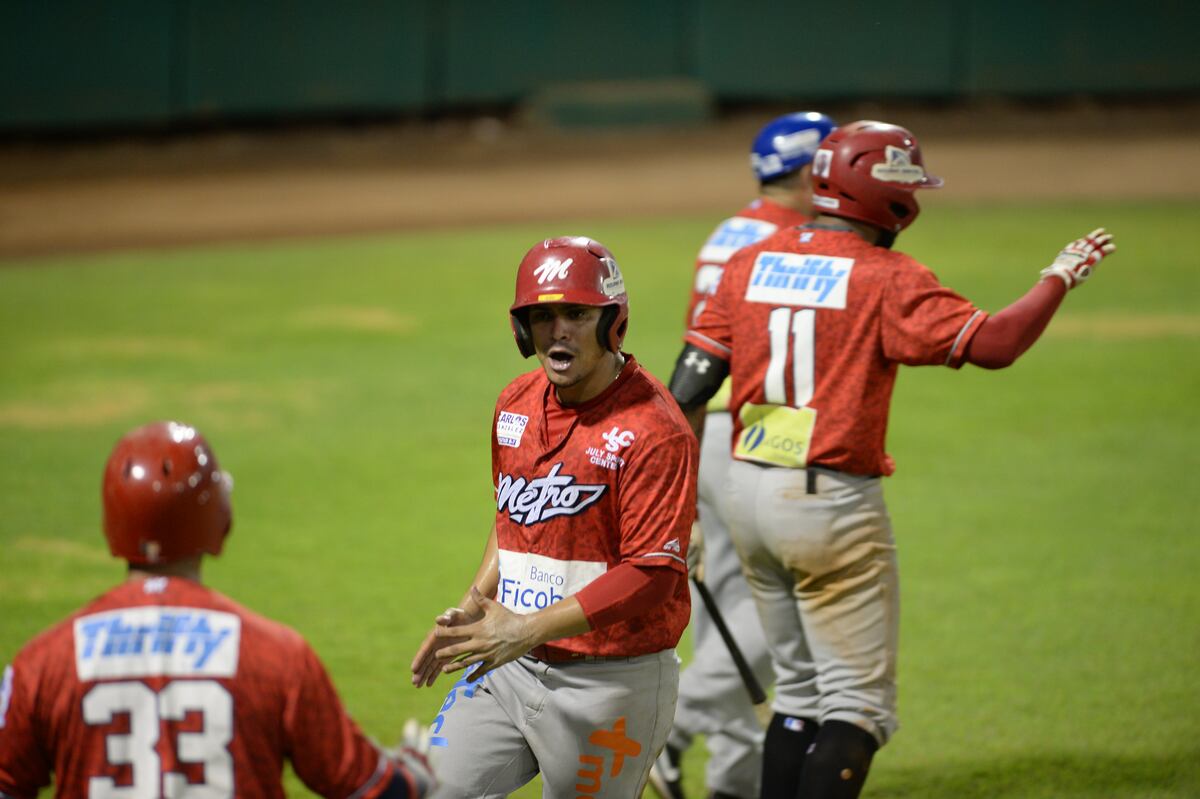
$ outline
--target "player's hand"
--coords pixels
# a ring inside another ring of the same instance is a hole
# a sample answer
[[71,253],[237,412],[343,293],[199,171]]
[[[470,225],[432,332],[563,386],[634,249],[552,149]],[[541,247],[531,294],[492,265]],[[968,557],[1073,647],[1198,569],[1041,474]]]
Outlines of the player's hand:
[[689,576],[697,580],[703,581],[704,575],[704,542],[701,523],[697,520],[692,524],[686,559]]
[[1068,290],[1080,285],[1089,278],[1096,266],[1103,258],[1115,251],[1112,235],[1103,228],[1098,228],[1087,235],[1070,243],[1064,248],[1050,265],[1041,271],[1043,278],[1053,275],[1063,280]]
[[472,598],[484,613],[479,620],[462,626],[438,626],[434,631],[438,646],[435,655],[443,663],[442,672],[451,673],[478,664],[478,668],[471,673],[472,680],[480,678],[489,671],[525,655],[534,644],[525,617],[515,613],[499,603],[482,595],[476,588],[471,587]]
[[428,727],[421,725],[415,718],[408,718],[404,725],[400,741],[396,747],[387,751],[388,756],[406,770],[416,788],[416,799],[420,799],[430,793],[437,784],[436,777],[427,759],[430,743],[430,732]]
[[467,608],[451,607],[435,618],[435,625],[427,635],[418,649],[411,664],[412,684],[417,687],[432,686],[450,659],[438,657],[437,650],[453,640],[466,640],[464,636],[456,639],[437,636],[438,629],[460,627],[482,618],[482,610],[474,602],[466,602]]

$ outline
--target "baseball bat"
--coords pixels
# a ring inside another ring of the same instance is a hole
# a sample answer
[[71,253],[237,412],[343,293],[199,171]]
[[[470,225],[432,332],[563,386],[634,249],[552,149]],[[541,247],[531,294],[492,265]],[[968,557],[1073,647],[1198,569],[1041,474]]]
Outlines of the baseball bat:
[[749,665],[735,640],[706,584],[702,581],[693,577],[692,580],[706,609],[717,629],[731,656],[754,705],[761,705],[768,699],[766,694]]

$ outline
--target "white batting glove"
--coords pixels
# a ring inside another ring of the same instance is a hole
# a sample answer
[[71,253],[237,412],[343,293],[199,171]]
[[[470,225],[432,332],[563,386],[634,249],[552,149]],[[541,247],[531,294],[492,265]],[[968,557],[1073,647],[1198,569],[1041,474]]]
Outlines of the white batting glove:
[[420,724],[416,719],[409,718],[405,723],[399,744],[393,749],[388,750],[387,754],[403,768],[407,771],[416,787],[418,798],[428,796],[437,785],[436,777],[427,759],[430,743],[430,733],[428,727]]
[[1042,270],[1040,274],[1044,277],[1052,275],[1061,278],[1069,290],[1081,284],[1088,279],[1097,264],[1106,256],[1115,251],[1115,246],[1112,242],[1113,237],[1103,228],[1098,228],[1087,235],[1070,243],[1060,252],[1051,265]]

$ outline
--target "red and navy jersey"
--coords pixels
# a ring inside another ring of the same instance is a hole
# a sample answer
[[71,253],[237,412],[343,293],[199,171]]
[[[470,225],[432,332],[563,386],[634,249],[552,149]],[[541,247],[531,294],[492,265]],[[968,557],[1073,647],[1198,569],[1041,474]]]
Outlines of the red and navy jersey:
[[305,785],[323,797],[376,797],[396,776],[396,766],[368,741],[345,712],[320,660],[296,631],[246,610],[217,592],[185,579],[159,577],[125,582],[29,642],[6,671],[0,695],[0,796],[32,799],[54,774],[57,797],[99,795],[182,796],[187,786],[206,795],[259,799],[284,796],[280,778],[286,756]]
[[723,221],[712,232],[701,249],[695,265],[695,271],[686,320],[689,325],[698,317],[704,299],[715,291],[720,281],[724,266],[736,251],[765,239],[781,229],[800,225],[809,221],[809,216],[766,199],[759,198],[753,201],[734,216]]
[[961,366],[968,342],[988,316],[958,294],[940,284],[932,272],[907,255],[871,245],[849,230],[806,227],[785,229],[764,241],[738,252],[727,265],[722,282],[686,335],[686,341],[731,364],[734,458],[783,467],[821,466],[858,475],[886,475],[894,472],[894,462],[884,449],[890,402],[898,364]]
[[689,618],[690,606],[686,575],[686,555],[695,508],[698,447],[694,436],[669,392],[628,354],[619,377],[598,396],[577,406],[561,406],[542,369],[519,376],[501,394],[495,408],[492,441],[493,474],[497,509],[496,524],[500,577],[496,600],[518,613],[534,612],[574,594],[616,565],[629,561],[638,566],[670,569],[680,575],[672,598],[639,616],[552,643],[547,647],[571,653],[604,656],[635,656],[675,647]]

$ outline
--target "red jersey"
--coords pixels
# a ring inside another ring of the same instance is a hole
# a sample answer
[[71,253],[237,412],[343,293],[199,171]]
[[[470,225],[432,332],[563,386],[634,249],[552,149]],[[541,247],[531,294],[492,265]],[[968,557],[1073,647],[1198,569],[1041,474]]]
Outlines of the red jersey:
[[688,333],[685,341],[731,363],[734,458],[783,467],[821,466],[857,475],[886,475],[894,472],[894,462],[884,449],[889,407],[898,364],[961,366],[967,344],[988,316],[955,292],[942,286],[932,272],[907,255],[871,245],[851,231],[810,226],[785,230],[736,254],[726,267],[720,286]]
[[533,612],[574,594],[621,562],[672,569],[680,578],[669,600],[644,614],[546,645],[562,655],[635,656],[675,647],[689,618],[690,604],[686,574],[686,554],[695,511],[698,444],[671,395],[629,355],[618,378],[598,396],[580,405],[562,406],[542,369],[519,376],[502,392],[496,405],[492,441],[493,473],[497,507],[496,523],[500,578],[495,600],[518,613]]
[[248,611],[215,591],[184,579],[156,577],[123,583],[28,643],[6,671],[0,697],[0,794],[18,799],[33,798],[54,772],[57,796],[217,796],[253,799],[284,796],[281,780],[284,757],[290,759],[299,778],[319,796],[375,797],[392,781],[397,767],[370,743],[346,714],[316,654],[294,630]]
[[719,284],[724,266],[736,251],[768,238],[782,228],[798,226],[809,221],[809,217],[802,213],[778,204],[770,200],[760,198],[753,201],[734,216],[720,223],[705,242],[697,258],[693,285],[687,313],[687,324],[691,324],[698,316],[705,298],[714,292]]

